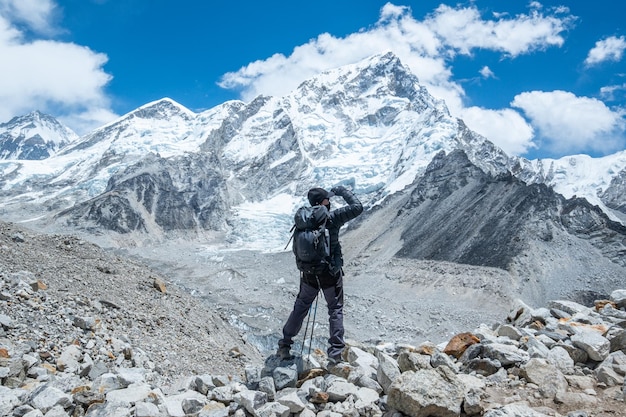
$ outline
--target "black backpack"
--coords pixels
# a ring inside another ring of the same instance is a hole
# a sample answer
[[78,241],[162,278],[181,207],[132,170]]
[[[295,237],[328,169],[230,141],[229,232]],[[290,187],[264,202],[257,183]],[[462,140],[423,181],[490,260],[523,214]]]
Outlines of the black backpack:
[[293,244],[292,248],[295,255],[297,268],[304,273],[311,274],[321,274],[326,270],[330,264],[330,239],[329,232],[326,226],[329,216],[329,210],[324,206],[319,205],[311,207],[302,207],[298,209],[294,217],[293,236]]

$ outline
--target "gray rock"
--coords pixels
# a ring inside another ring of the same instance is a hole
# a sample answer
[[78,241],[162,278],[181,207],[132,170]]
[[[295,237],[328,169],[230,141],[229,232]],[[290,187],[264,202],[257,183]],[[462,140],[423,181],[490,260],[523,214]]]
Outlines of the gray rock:
[[610,300],[615,302],[618,307],[619,308],[626,309],[626,289],[619,289],[621,290],[616,290],[611,293],[610,296]]
[[1,325],[3,329],[7,330],[13,327],[14,326],[13,321],[9,316],[4,314],[0,314],[0,327]]
[[475,372],[480,375],[485,376],[489,376],[495,374],[501,368],[502,364],[498,360],[486,358],[475,358],[465,363],[463,369],[467,372]]
[[192,398],[185,398],[181,401],[180,405],[186,415],[191,415],[198,414],[207,403],[209,401],[205,398],[190,397]]
[[463,411],[468,415],[482,415],[484,411],[484,408],[481,403],[481,391],[476,389],[469,389],[465,394],[463,404]]
[[388,396],[388,402],[389,406],[411,417],[449,417],[458,416],[461,412],[461,407],[465,394],[465,388],[462,382],[452,371],[445,367],[441,367],[433,370],[426,369],[405,372],[391,384]]
[[431,365],[434,369],[440,366],[446,366],[452,370],[453,372],[458,373],[459,371],[458,367],[451,357],[439,351],[435,351],[431,357]]
[[551,349],[538,338],[532,337],[528,337],[522,345],[525,349],[530,357],[547,358]]
[[503,337],[507,337],[513,340],[519,341],[523,335],[521,331],[517,328],[513,326],[506,324],[504,324],[499,326],[496,330],[496,334],[499,336]]
[[492,343],[483,345],[483,356],[490,359],[497,360],[504,366],[506,366],[525,363],[530,357],[528,353],[514,346],[497,343]]
[[70,373],[74,373],[79,370],[83,354],[78,346],[71,344],[63,349],[62,353],[57,361],[57,368],[61,371]]
[[136,385],[117,390],[109,391],[106,395],[106,400],[113,404],[123,405],[129,407],[138,402],[143,401],[149,396],[152,390],[150,386],[146,384]]
[[[192,390],[173,395],[166,396],[163,404],[166,409],[169,416],[183,416],[187,415],[185,408],[198,410],[194,412],[199,412],[203,405],[208,403],[208,398],[197,392]],[[202,406],[199,407],[200,403]]]
[[276,388],[274,383],[274,379],[271,377],[262,377],[259,382],[257,389],[262,392],[266,393],[269,401],[274,401],[276,394]]
[[522,374],[526,379],[529,382],[536,384],[539,388],[540,394],[545,398],[553,399],[557,393],[566,391],[568,387],[568,383],[564,376],[555,366],[550,364],[545,360],[537,358],[532,358],[526,363],[522,369]]
[[281,390],[288,387],[296,387],[297,382],[298,378],[298,374],[296,365],[293,365],[289,367],[278,367],[272,372],[272,376],[274,380],[275,384],[276,390]]
[[207,398],[217,401],[226,405],[230,404],[233,400],[235,394],[233,386],[229,385],[217,387],[209,392]]
[[395,379],[400,376],[401,372],[397,361],[390,356],[382,352],[378,352],[377,355],[378,362],[377,377],[376,381],[379,383],[383,390],[383,392],[387,393],[390,386]]
[[93,317],[75,317],[73,322],[74,326],[75,326],[81,329],[91,331],[95,330],[96,324],[96,319]]
[[598,403],[598,398],[595,396],[583,393],[565,392],[559,392],[555,397],[554,402],[558,404],[578,404],[576,405],[581,406],[592,408]]
[[22,415],[22,417],[42,417],[44,416],[42,412],[39,410],[32,410]]
[[[507,323],[510,323],[518,327],[522,327],[526,326],[532,322],[532,308],[530,307],[521,300],[517,299],[514,306],[511,311],[507,317]],[[483,338],[480,339],[483,340]]]
[[234,395],[234,401],[235,401],[246,409],[250,413],[254,415],[257,409],[258,409],[267,403],[267,394],[263,392],[259,391],[250,390],[246,390],[238,393]]
[[366,367],[370,367],[374,373],[378,367],[378,361],[377,357],[372,354],[365,351],[357,347],[350,347],[347,351],[347,359],[350,364],[354,366]]
[[554,300],[548,302],[548,307],[563,311],[571,315],[578,313],[588,313],[592,310],[590,308],[575,302],[566,300]]
[[360,387],[372,389],[380,394],[384,391],[382,386],[374,379],[368,376],[364,375],[360,375],[352,382],[356,385]]
[[58,405],[53,407],[49,410],[49,411],[45,413],[45,417],[70,417],[70,416],[65,410],[62,406]]
[[289,417],[290,413],[290,409],[288,407],[281,404],[277,402],[271,402],[267,403],[255,411],[255,417]]
[[610,354],[594,371],[595,375],[599,382],[603,382],[608,386],[615,386],[624,384],[626,372],[626,354],[621,351],[617,351]]
[[275,401],[289,408],[291,413],[298,413],[302,411],[306,406],[306,404],[301,397],[300,397],[296,388],[287,388],[277,393]]
[[19,395],[24,393],[18,390],[13,390],[4,386],[0,386],[0,415],[10,415],[11,410],[22,403]]
[[553,348],[549,350],[548,354],[546,356],[547,361],[551,364],[555,366],[564,374],[568,375],[573,374],[574,370],[574,362],[567,350],[562,347],[558,345]]
[[548,415],[537,411],[531,408],[526,404],[521,404],[513,403],[501,407],[488,410],[485,412],[484,417],[548,417]]
[[398,365],[401,372],[412,371],[416,371],[422,369],[432,369],[430,362],[430,356],[426,355],[419,354],[415,352],[404,351],[399,354],[398,359]]
[[618,351],[622,351],[626,353],[626,329],[621,329],[616,332],[610,340],[610,351],[613,352]]
[[214,383],[211,375],[201,375],[194,378],[192,382],[190,387],[196,391],[202,394],[207,395],[209,391],[210,391],[216,387]]
[[343,401],[350,395],[356,395],[359,388],[355,385],[346,381],[340,379],[336,379],[330,383],[327,389],[327,393],[329,394],[329,400],[333,402],[339,402]]
[[159,410],[156,405],[149,402],[139,402],[135,404],[135,417],[153,417],[159,415]]
[[610,352],[610,342],[596,331],[590,330],[582,330],[575,334],[571,338],[572,343],[586,352],[591,360],[600,362],[607,358]]
[[72,399],[70,396],[59,389],[48,384],[34,390],[30,396],[29,403],[31,406],[43,412],[44,414],[56,405],[60,405],[64,408],[70,407],[72,403]]
[[588,354],[582,349],[571,344],[571,341],[568,340],[566,343],[559,344],[559,346],[566,350],[576,365],[577,364],[583,364],[587,362],[589,358]]
[[94,404],[90,406],[86,413],[84,417],[131,417],[131,412],[130,408],[121,405],[117,405],[108,403],[103,403],[99,404]]

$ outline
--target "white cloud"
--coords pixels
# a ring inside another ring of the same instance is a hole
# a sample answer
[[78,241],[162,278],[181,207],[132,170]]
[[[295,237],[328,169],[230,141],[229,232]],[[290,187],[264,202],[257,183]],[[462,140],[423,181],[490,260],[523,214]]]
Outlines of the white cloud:
[[611,37],[596,42],[595,46],[590,50],[584,64],[588,66],[596,65],[606,61],[611,61],[618,62],[622,59],[624,51],[626,48],[626,40],[624,36],[619,37],[611,36]]
[[[490,19],[483,19],[475,6],[454,8],[442,5],[422,21],[416,20],[411,14],[410,8],[387,3],[381,10],[380,19],[371,27],[341,38],[323,34],[305,44],[296,47],[289,56],[276,54],[267,59],[253,62],[237,71],[224,74],[220,83],[221,87],[239,90],[243,101],[249,101],[261,94],[275,96],[282,96],[294,90],[302,81],[325,70],[356,62],[372,55],[391,50],[417,75],[421,83],[436,97],[444,100],[454,116],[472,115],[471,120],[465,120],[470,128],[487,132],[487,137],[501,144],[512,153],[520,153],[533,146],[530,140],[532,130],[516,112],[504,110],[465,110],[463,104],[465,93],[461,85],[453,80],[451,62],[457,54],[468,54],[476,48],[493,50],[512,57],[563,44],[564,40],[561,34],[569,27],[573,18],[569,15],[544,15],[534,9],[529,15],[522,14],[511,18],[503,14]],[[502,122],[507,120],[522,129],[513,134]],[[494,76],[487,67],[481,71],[483,76]],[[494,126],[503,126],[504,134],[497,132]]]
[[600,94],[602,98],[608,101],[612,101],[616,100],[620,96],[624,96],[626,92],[626,83],[619,85],[614,85],[602,87],[600,90]]
[[265,60],[255,61],[237,71],[226,73],[222,78],[220,85],[225,88],[240,89],[243,100],[249,100],[260,94],[280,96],[296,88],[301,81],[324,70],[355,62],[391,49],[420,79],[428,87],[436,86],[453,89],[453,95],[461,91],[451,80],[452,74],[447,63],[457,53],[467,54],[474,48],[492,49],[513,56],[552,46],[560,46],[564,41],[561,34],[569,25],[572,17],[545,16],[535,12],[530,15],[520,15],[513,19],[499,18],[495,20],[483,20],[475,7],[455,8],[442,5],[423,21],[418,21],[412,17],[410,8],[387,3],[381,10],[379,21],[371,28],[340,38],[327,34],[320,35],[306,44],[296,47],[289,57],[277,54]]
[[484,66],[479,72],[483,78],[487,79],[490,78],[495,78],[495,74],[494,73],[488,66]]
[[[0,0],[0,53],[3,63],[11,63],[0,67],[0,100],[3,104],[0,108],[0,121],[6,121],[15,116],[36,110],[53,114],[61,119],[73,120],[75,124],[70,126],[80,134],[109,121],[115,116],[110,109],[110,103],[104,89],[112,77],[102,69],[109,58],[105,55],[76,44],[49,40],[26,40],[23,32],[14,24],[17,22],[32,26],[33,30],[48,32],[53,30],[53,25],[49,23],[55,3],[43,0]],[[81,126],[87,130],[81,131]]]
[[547,92],[539,91],[521,93],[515,97],[511,105],[523,110],[534,126],[538,129],[540,134],[547,142],[547,147],[556,152],[575,152],[590,151],[610,152],[620,149],[624,146],[624,114],[610,109],[601,100],[585,97],[577,97],[572,92],[558,91]]
[[55,3],[51,0],[0,0],[0,15],[12,21],[21,23],[26,25],[31,29],[40,33],[50,33],[55,31],[54,26],[50,23],[56,7]]
[[442,4],[425,22],[442,40],[444,44],[463,54],[470,54],[473,49],[480,48],[502,52],[513,57],[552,46],[560,46],[565,42],[560,33],[569,28],[572,21],[572,16],[546,16],[536,11],[528,15],[519,15],[514,18],[506,19],[502,16],[494,20],[483,20],[478,9],[474,7],[454,8]]
[[462,110],[461,117],[468,126],[473,130],[486,137],[510,155],[521,155],[536,147],[536,145],[533,141],[534,133],[533,129],[522,116],[512,109],[494,110],[485,109],[473,106]]

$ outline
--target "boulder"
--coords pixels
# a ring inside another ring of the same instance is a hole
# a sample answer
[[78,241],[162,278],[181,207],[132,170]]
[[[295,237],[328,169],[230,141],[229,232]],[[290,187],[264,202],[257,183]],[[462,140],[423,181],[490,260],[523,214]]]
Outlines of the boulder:
[[465,396],[465,387],[461,380],[450,370],[446,366],[435,369],[423,369],[416,371],[407,371],[394,381],[389,390],[388,401],[389,406],[411,417],[455,417],[461,414],[461,406]]

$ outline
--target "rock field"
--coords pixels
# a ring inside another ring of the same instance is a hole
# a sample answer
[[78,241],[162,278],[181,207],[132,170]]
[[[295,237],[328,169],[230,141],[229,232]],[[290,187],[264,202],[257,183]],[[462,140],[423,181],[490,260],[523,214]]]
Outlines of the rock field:
[[392,340],[371,344],[353,341],[344,352],[344,362],[330,367],[320,350],[285,362],[272,355],[261,355],[239,330],[232,328],[218,307],[177,287],[170,279],[139,262],[116,255],[76,237],[38,234],[10,223],[0,223],[0,415],[21,417],[110,416],[312,417],[489,416],[571,416],[626,417],[626,289],[615,289],[608,298],[588,307],[569,300],[552,300],[544,308],[532,308],[519,300],[500,323],[469,328],[444,343],[409,344]]

